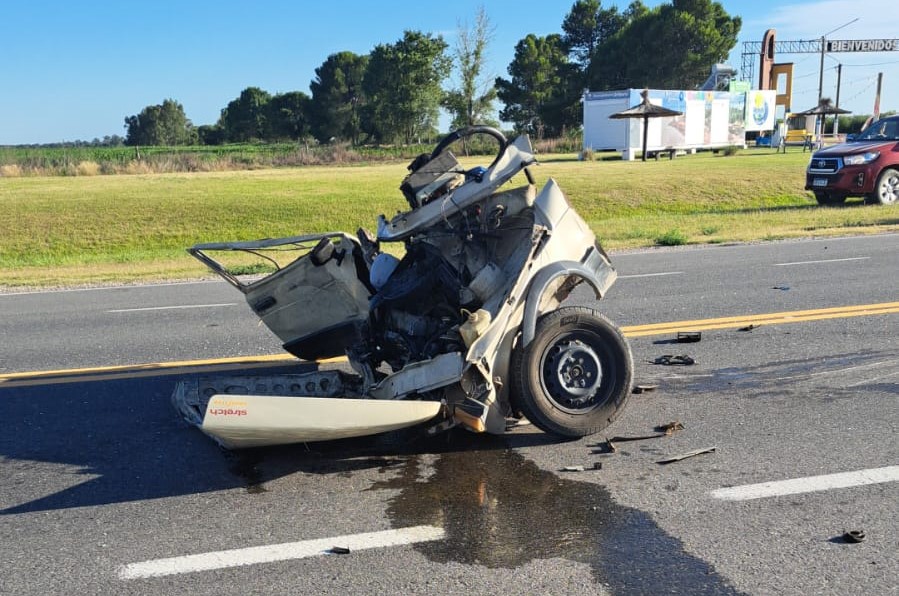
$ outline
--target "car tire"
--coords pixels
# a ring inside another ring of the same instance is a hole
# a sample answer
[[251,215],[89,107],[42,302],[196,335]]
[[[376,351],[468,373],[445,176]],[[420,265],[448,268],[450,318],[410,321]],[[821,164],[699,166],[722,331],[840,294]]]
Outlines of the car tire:
[[893,205],[899,203],[899,170],[888,168],[882,171],[877,180],[874,191],[874,199],[882,205]]
[[845,204],[846,199],[846,195],[831,193],[824,191],[815,191],[815,197],[819,205],[826,206],[832,206]]
[[633,375],[633,361],[629,346],[620,330],[600,313],[588,307],[563,307],[542,316],[537,324],[534,338],[525,348],[517,347],[512,358],[513,403],[527,419],[543,431],[564,438],[578,438],[598,432],[614,421],[623,408],[630,394]]

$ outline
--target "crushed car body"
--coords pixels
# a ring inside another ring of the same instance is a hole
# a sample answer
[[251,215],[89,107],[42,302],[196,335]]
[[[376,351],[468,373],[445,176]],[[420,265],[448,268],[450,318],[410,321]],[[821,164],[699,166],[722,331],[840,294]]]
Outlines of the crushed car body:
[[[562,305],[574,288],[584,282],[600,300],[618,275],[586,222],[577,214],[553,179],[538,192],[528,167],[537,163],[526,135],[509,142],[495,128],[475,127],[451,133],[430,153],[416,158],[400,188],[411,208],[390,218],[379,216],[376,236],[361,228],[355,236],[339,232],[254,241],[199,244],[187,250],[245,295],[248,305],[294,356],[311,362],[345,355],[354,373],[326,370],[290,375],[210,377],[179,383],[172,400],[183,417],[228,448],[237,448],[364,436],[416,425],[431,435],[460,424],[473,432],[505,433],[508,419],[525,417],[542,430],[563,437],[581,437],[601,430],[616,418],[630,393],[633,365],[629,347],[618,328],[592,307]],[[457,141],[480,135],[492,137],[500,148],[490,167],[463,168],[450,149]],[[275,271],[260,278],[238,275],[213,254],[259,254],[274,263]],[[300,255],[283,266],[265,255],[291,249]],[[522,186],[505,186],[519,172],[527,179]]]

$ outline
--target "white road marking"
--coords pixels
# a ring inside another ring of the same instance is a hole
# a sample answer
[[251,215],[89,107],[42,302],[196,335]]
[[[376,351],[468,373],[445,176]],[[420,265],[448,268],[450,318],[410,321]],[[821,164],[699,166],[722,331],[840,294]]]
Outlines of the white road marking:
[[814,264],[831,263],[852,261],[867,260],[872,257],[859,257],[845,258],[822,260],[814,260],[797,262],[777,263],[773,266],[788,266],[799,265]]
[[119,313],[136,312],[149,311],[172,310],[184,309],[209,308],[237,306],[237,303],[223,303],[219,304],[186,305],[150,307],[108,310],[107,313]]
[[405,545],[442,539],[445,534],[443,528],[423,525],[375,532],[237,549],[145,561],[126,565],[119,569],[118,578],[124,580],[158,577],[202,571],[313,557],[327,554],[330,549],[337,546],[348,548],[350,552],[374,548]]
[[712,497],[725,500],[740,501],[844,488],[899,481],[899,466],[889,466],[880,468],[876,468],[847,472],[746,485],[719,489],[710,493]]
[[618,276],[618,279],[638,278],[649,277],[663,276],[680,275],[684,272],[674,271],[676,272],[663,272],[643,274],[621,275]]
[[13,297],[27,295],[52,294],[93,291],[114,290],[126,290],[176,286],[204,284],[225,284],[225,280],[215,279],[209,280],[195,280],[168,282],[152,283],[141,283],[118,285],[103,285],[87,287],[59,288],[50,289],[18,291],[14,288],[0,289],[0,298],[9,296]]

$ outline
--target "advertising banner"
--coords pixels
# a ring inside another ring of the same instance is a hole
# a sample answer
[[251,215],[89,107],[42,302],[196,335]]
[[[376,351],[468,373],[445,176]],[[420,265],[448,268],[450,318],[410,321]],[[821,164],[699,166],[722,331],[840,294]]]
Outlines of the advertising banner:
[[746,100],[745,129],[747,132],[754,131],[770,131],[774,129],[776,98],[776,90],[749,90],[746,95]]

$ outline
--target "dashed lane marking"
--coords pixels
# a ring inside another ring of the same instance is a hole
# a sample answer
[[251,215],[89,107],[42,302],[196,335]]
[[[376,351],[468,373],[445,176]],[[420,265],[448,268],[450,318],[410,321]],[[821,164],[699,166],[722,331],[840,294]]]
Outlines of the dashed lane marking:
[[354,551],[395,546],[400,546],[429,541],[439,540],[444,537],[444,530],[439,527],[423,525],[411,527],[327,538],[260,546],[151,560],[125,565],[119,569],[118,578],[124,580],[142,579],[289,560],[327,555],[332,548],[339,546]]
[[831,474],[723,488],[713,491],[710,496],[718,499],[734,501],[741,501],[853,487],[899,481],[899,466],[887,466],[887,467],[867,469],[849,472]]

